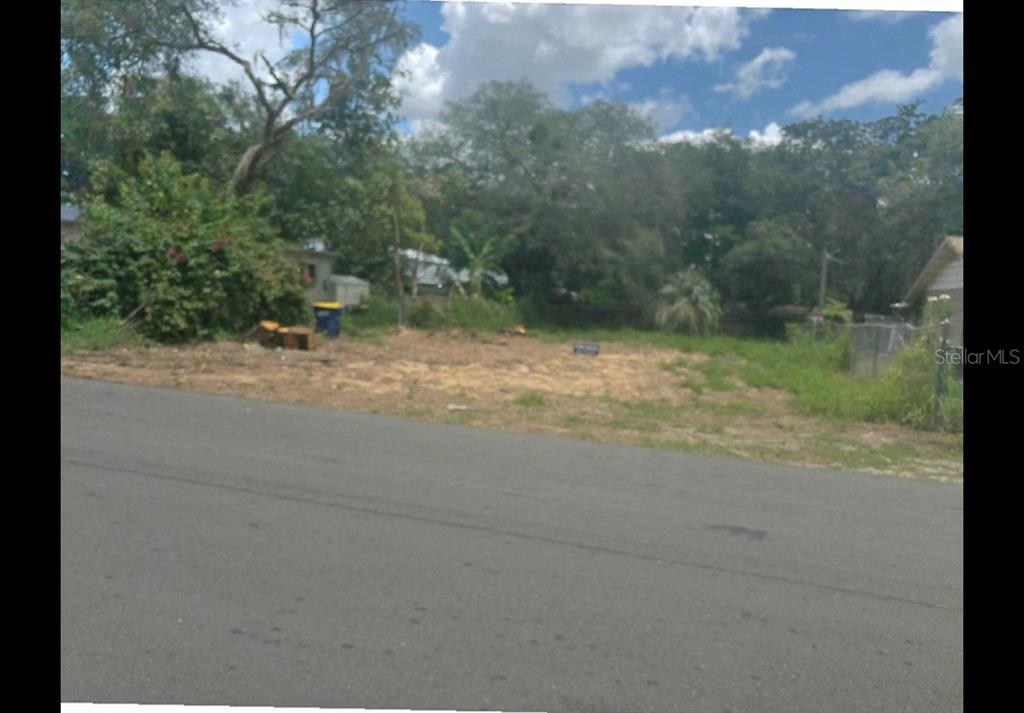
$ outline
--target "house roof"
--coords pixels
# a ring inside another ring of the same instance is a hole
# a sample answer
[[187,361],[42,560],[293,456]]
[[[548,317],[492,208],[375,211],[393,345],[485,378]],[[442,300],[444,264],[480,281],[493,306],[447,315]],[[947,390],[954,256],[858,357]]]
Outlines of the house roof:
[[363,286],[368,287],[370,283],[366,280],[357,277],[352,275],[331,275],[327,280],[333,284],[340,285],[338,284]]
[[338,257],[338,253],[322,250],[311,249],[304,247],[294,246],[296,247],[288,247],[287,251],[290,255],[298,257],[299,256],[325,257],[334,258]]
[[[435,255],[410,249],[403,249],[399,253],[408,260],[417,262],[417,282],[424,285],[441,286],[455,280],[461,283],[468,283],[470,278],[470,271],[464,268],[456,272],[450,265],[450,261],[442,257]],[[508,276],[502,271],[486,271],[486,275],[495,281],[498,285],[503,286],[508,283]],[[405,275],[412,275],[412,270],[411,266],[406,266]]]
[[943,269],[948,264],[955,259],[963,260],[963,236],[947,236],[941,242],[908,291],[903,302],[911,304],[921,297]]

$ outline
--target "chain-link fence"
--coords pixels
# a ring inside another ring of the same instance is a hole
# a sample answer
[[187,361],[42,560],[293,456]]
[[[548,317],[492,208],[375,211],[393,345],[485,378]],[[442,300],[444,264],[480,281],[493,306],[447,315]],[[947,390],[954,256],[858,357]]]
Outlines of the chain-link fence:
[[937,349],[942,336],[941,325],[918,327],[902,321],[880,321],[850,324],[849,328],[851,333],[850,360],[850,371],[854,376],[873,377],[879,375],[889,364],[901,348],[912,341],[927,335],[934,339]]
[[908,322],[868,322],[849,325],[851,336],[850,370],[854,376],[874,377],[887,367],[898,350],[905,344],[912,340],[920,330],[916,329]]

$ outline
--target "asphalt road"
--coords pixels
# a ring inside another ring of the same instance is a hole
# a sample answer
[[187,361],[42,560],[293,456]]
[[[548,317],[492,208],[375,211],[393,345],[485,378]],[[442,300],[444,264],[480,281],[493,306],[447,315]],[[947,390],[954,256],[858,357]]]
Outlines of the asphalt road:
[[206,395],[64,379],[61,398],[61,701],[534,711],[937,712],[963,709],[963,489],[955,484],[769,465]]

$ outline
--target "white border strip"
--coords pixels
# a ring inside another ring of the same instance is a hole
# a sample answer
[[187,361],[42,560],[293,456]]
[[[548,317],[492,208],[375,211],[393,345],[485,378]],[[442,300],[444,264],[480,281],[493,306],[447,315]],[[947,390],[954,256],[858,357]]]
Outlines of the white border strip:
[[[325,708],[303,707],[292,708],[261,706],[227,706],[164,704],[151,705],[94,703],[61,703],[61,713],[279,713],[283,712],[292,713],[414,713],[408,709]],[[468,711],[424,710],[416,709],[415,713],[495,713],[494,711]]]
[[[688,2],[677,0],[460,0],[464,2],[490,2],[509,1],[517,3],[605,5],[676,6],[743,8],[829,10],[856,11],[891,11],[948,12],[963,13],[963,0],[831,0],[748,0],[736,0],[729,2],[706,0],[695,2]],[[434,2],[447,2],[450,0],[430,0]]]

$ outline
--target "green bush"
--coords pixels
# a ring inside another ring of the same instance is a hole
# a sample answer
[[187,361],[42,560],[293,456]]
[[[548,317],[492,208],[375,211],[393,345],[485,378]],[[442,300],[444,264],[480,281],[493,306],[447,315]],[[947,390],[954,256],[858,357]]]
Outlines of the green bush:
[[[446,297],[422,296],[414,300],[408,297],[405,301],[406,323],[413,328],[432,330],[457,328],[467,331],[495,331],[523,322],[516,303],[504,304],[489,300],[454,296],[450,300]],[[342,322],[351,333],[356,333],[363,329],[377,327],[394,327],[397,322],[397,301],[390,295],[370,294],[365,301],[362,308],[347,314]]]
[[773,306],[804,303],[812,291],[813,277],[816,273],[814,255],[801,237],[783,221],[775,219],[753,221],[747,229],[747,239],[733,247],[723,258],[719,268],[718,280],[729,303],[738,308],[737,312],[760,336],[782,336],[785,321],[771,313]]
[[659,328],[669,331],[676,330],[704,334],[717,330],[722,313],[720,296],[711,283],[698,269],[692,267],[687,270],[676,273],[662,286],[658,293],[658,302],[655,313],[655,322]]
[[342,320],[343,325],[356,330],[377,327],[394,327],[397,322],[397,302],[392,296],[372,292],[364,298],[361,307],[346,312]]
[[947,300],[938,300],[926,306],[921,333],[899,351],[873,388],[879,392],[880,409],[886,417],[923,429],[963,432],[963,381],[956,377],[950,364],[940,363],[936,356],[942,320],[951,316],[951,306]]
[[421,299],[412,309],[408,317],[408,322],[410,326],[422,329],[439,329],[444,327],[446,323],[446,316],[444,311],[433,299]]
[[520,323],[522,319],[515,304],[504,304],[482,299],[456,297],[446,304],[447,326],[469,331],[488,331],[495,332],[501,329]]
[[86,206],[83,238],[62,245],[61,266],[62,324],[71,319],[133,317],[139,333],[161,341],[176,341],[250,329],[260,319],[272,319],[286,324],[311,323],[311,314],[297,267],[285,255],[283,243],[276,237],[265,217],[266,200],[259,196],[236,199],[213,189],[205,177],[183,174],[181,166],[167,153],[158,158],[144,157],[137,178],[109,170],[98,172],[99,192]]
[[823,319],[831,323],[844,324],[852,323],[853,315],[852,310],[843,302],[830,296],[826,301],[822,313]]

